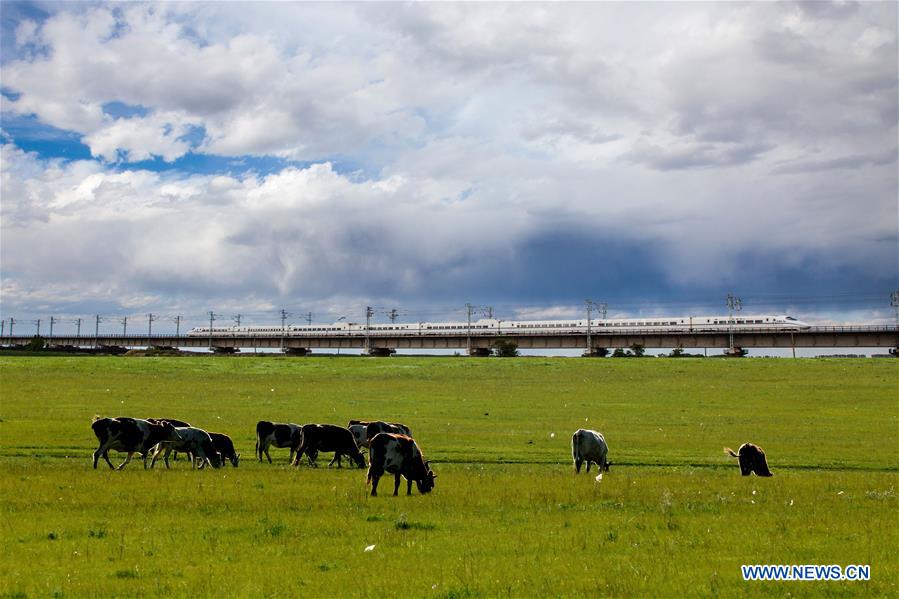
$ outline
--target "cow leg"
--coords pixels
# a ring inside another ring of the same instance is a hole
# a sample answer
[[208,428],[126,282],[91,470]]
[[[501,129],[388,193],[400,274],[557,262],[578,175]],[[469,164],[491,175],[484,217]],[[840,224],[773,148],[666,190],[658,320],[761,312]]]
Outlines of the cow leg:
[[123,469],[131,460],[135,452],[132,451],[127,453],[127,458],[115,469],[119,470]]
[[589,460],[586,460],[586,472],[589,473],[591,466],[591,460],[587,459]]
[[380,476],[375,475],[371,475],[371,479],[372,489],[370,495],[373,496],[377,496],[377,487],[379,482]]
[[397,473],[395,475],[395,483],[394,496],[398,496],[398,491],[401,481],[401,474]]
[[576,458],[574,463],[575,467],[576,473],[579,473],[583,462],[580,458]]
[[407,479],[407,495],[411,495],[412,483],[413,482],[411,479]]
[[114,467],[108,458],[108,450],[104,448],[104,444],[101,444],[98,448],[93,455],[93,466],[95,470],[97,468],[98,460],[102,455],[111,468],[115,468]]
[[[264,453],[267,458],[269,463],[271,464],[272,462],[272,460],[268,451],[268,446],[266,445],[263,450]],[[260,460],[261,462],[261,457]]]

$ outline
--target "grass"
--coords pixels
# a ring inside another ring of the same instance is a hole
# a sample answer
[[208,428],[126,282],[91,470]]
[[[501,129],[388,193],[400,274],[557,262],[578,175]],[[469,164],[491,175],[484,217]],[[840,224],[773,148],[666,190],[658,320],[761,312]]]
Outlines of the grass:
[[[579,596],[898,595],[897,512],[899,362],[888,360],[684,360],[392,358],[387,359],[246,357],[140,358],[80,357],[0,358],[0,596],[270,595],[325,596],[377,596],[395,588],[412,597]],[[332,422],[375,417],[408,423],[438,476],[436,490],[428,496],[390,497],[391,478],[384,478],[379,498],[369,498],[363,470],[287,467],[286,450],[271,450],[277,464],[259,464],[252,458],[255,421]],[[119,473],[89,467],[96,442],[88,426],[94,414],[173,417],[231,435],[244,458],[239,469],[193,472],[182,462],[146,473],[136,461]],[[743,582],[740,564],[871,564],[870,582]],[[575,476],[570,461],[570,435],[578,427],[601,429],[609,444],[613,469],[598,485],[591,475]],[[747,441],[764,446],[775,475],[772,479],[744,478],[720,449]]]

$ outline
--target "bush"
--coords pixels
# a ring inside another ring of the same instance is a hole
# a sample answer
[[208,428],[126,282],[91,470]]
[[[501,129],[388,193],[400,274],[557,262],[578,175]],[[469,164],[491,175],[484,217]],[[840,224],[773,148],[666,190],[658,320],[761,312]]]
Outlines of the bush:
[[28,342],[27,348],[28,351],[41,351],[46,347],[46,343],[43,337],[36,335]]
[[518,346],[515,342],[508,340],[500,340],[495,343],[494,346],[495,355],[499,357],[516,357],[519,355]]

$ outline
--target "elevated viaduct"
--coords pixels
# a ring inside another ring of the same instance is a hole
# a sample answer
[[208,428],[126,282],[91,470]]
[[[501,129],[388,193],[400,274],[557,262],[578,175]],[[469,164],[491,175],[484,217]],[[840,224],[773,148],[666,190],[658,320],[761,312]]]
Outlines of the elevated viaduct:
[[[421,333],[405,331],[370,333],[344,332],[289,335],[272,334],[241,336],[228,335],[192,336],[159,334],[149,335],[122,335],[110,334],[73,336],[59,335],[43,338],[49,345],[83,347],[151,347],[208,348],[225,352],[253,349],[279,349],[300,354],[316,349],[362,349],[374,354],[388,354],[395,350],[416,349],[464,350],[473,355],[484,355],[500,341],[511,341],[521,349],[576,349],[589,350],[626,348],[636,345],[651,348],[682,348],[686,350],[702,348],[727,348],[731,346],[728,332],[665,332],[635,329],[623,333],[593,332],[588,336],[586,332],[526,332],[518,331],[506,333],[428,332]],[[817,327],[792,332],[772,331],[763,329],[734,331],[734,346],[745,348],[899,348],[899,327],[892,325],[863,325],[859,326]],[[0,337],[0,345],[26,345],[33,339],[29,334]]]

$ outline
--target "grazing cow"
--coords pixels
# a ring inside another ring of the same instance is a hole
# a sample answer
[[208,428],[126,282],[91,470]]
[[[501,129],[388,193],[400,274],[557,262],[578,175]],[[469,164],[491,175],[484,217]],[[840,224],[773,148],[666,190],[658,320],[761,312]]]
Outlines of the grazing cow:
[[191,457],[192,465],[196,468],[201,464],[210,463],[215,469],[222,466],[222,456],[216,451],[209,433],[201,429],[193,427],[175,427],[175,436],[171,439],[160,442],[154,453],[150,467],[154,467],[160,453],[165,450],[163,458],[166,468],[169,468],[168,456],[173,450],[187,452]]
[[726,454],[739,459],[739,465],[743,476],[747,476],[754,472],[757,476],[768,477],[773,476],[769,469],[764,451],[757,445],[750,443],[745,443],[739,447],[737,454],[732,449],[725,447],[724,450]]
[[358,448],[351,432],[346,428],[329,424],[305,424],[301,430],[301,441],[293,462],[294,466],[298,466],[302,455],[307,455],[311,465],[316,466],[315,460],[319,452],[334,452],[334,457],[328,465],[330,467],[336,460],[339,469],[341,465],[341,457],[345,455],[352,459],[358,467],[365,468],[365,460]]
[[371,496],[377,496],[377,487],[380,478],[386,471],[395,475],[395,483],[394,496],[398,495],[401,475],[407,480],[407,495],[411,495],[412,482],[415,481],[420,493],[424,494],[430,492],[434,487],[434,480],[436,476],[430,468],[429,463],[423,460],[423,455],[414,440],[410,436],[387,433],[380,433],[370,440],[370,463],[368,471],[367,482],[372,485]]
[[[231,462],[233,467],[238,467],[240,456],[235,450],[232,439],[228,435],[214,432],[209,432],[215,450],[221,455],[222,465],[227,460]],[[205,466],[205,461],[201,467]]]
[[366,438],[369,444],[372,438],[378,434],[382,433],[386,433],[409,436],[411,439],[412,435],[411,430],[406,426],[400,423],[389,423],[382,421],[372,421],[367,424],[366,429]]
[[106,418],[94,417],[91,427],[100,444],[98,448],[93,455],[93,466],[96,470],[99,458],[102,456],[111,468],[115,468],[107,456],[110,449],[128,453],[126,460],[116,468],[120,470],[130,462],[134,453],[140,453],[143,459],[144,467],[147,468],[147,457],[150,450],[161,441],[166,441],[176,438],[176,431],[174,426],[167,422],[152,423],[146,420],[125,417],[115,418]]
[[293,462],[295,452],[299,446],[300,442],[301,425],[290,423],[274,423],[266,421],[258,421],[256,428],[256,455],[261,463],[263,454],[268,458],[269,463],[273,463],[268,452],[269,445],[278,448],[290,447],[290,452],[289,461]]
[[608,472],[611,464],[608,460],[608,447],[602,434],[592,430],[580,429],[572,435],[572,453],[576,473],[580,472],[581,465],[586,462],[586,471],[589,472],[591,463],[596,463],[599,472],[596,480],[601,480],[604,472]]

